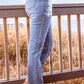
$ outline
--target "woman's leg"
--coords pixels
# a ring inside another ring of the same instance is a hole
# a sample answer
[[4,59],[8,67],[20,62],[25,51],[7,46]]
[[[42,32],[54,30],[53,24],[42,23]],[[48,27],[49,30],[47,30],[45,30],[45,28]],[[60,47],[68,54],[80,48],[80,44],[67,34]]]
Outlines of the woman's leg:
[[41,54],[40,58],[42,66],[42,70],[45,63],[46,60],[50,54],[52,48],[53,42],[52,32],[51,23],[50,24],[46,38],[44,44]]
[[[40,58],[42,67],[43,70],[43,67],[45,63],[45,62],[48,57],[50,53],[52,48],[53,42],[52,32],[51,23],[50,24],[47,34],[44,44],[41,54]],[[26,80],[28,79],[27,77]]]
[[[28,10],[30,12],[28,12],[30,16],[31,20],[30,21],[30,39],[28,49],[28,63],[27,67],[28,73],[27,71],[27,76],[26,80],[28,80],[28,84],[44,84],[43,80],[42,71],[42,65],[41,61],[43,61],[39,58],[41,58],[41,53],[44,46],[44,43],[49,31],[50,26],[51,22],[51,16],[47,15],[47,10],[46,10],[48,6],[47,4],[49,3],[46,1],[47,2],[43,1],[42,2],[40,1],[38,2],[36,2],[33,8],[32,8]],[[42,58],[43,60],[43,57]]]
[[[35,12],[33,17],[35,17],[31,19],[31,23],[30,27],[31,25],[30,30],[30,38],[28,50],[28,84],[43,84],[42,69],[41,61],[40,58],[43,46],[44,46],[44,42],[46,38],[49,28],[51,17],[46,15],[43,14],[45,13],[39,14],[36,13],[36,16],[35,14]],[[38,18],[37,16],[38,14]]]

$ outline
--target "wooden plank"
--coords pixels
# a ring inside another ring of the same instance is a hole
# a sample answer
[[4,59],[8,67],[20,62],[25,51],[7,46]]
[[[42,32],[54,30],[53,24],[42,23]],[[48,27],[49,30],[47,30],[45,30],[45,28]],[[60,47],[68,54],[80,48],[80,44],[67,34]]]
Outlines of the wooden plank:
[[84,7],[84,3],[69,3],[65,4],[52,4],[52,7],[59,8],[64,8],[62,7],[66,8],[71,7],[69,8],[76,7]]
[[17,9],[21,9],[25,8],[25,5],[3,5],[5,6],[0,6],[0,10],[6,10],[11,9],[9,10]]
[[56,7],[52,8],[52,16],[61,15],[73,15],[80,14],[84,14],[84,7],[79,7],[73,8],[75,7],[71,8],[66,7],[68,8],[54,8]]
[[79,68],[82,69],[82,61],[81,48],[81,35],[80,22],[80,16],[81,15],[77,14],[77,27],[78,39],[78,53],[79,57],[78,55],[79,59],[78,57],[79,61]]
[[15,79],[7,81],[0,81],[0,84],[22,84],[25,80],[25,78],[21,78],[23,79]]
[[71,33],[71,21],[70,17],[71,19],[70,15],[67,15],[67,20],[68,32],[68,38],[69,50],[69,57],[70,69],[71,71],[73,68],[73,64],[72,51],[72,46]]
[[8,40],[7,27],[7,19],[5,18],[3,18],[4,31],[4,49],[5,61],[5,65],[6,73],[5,71],[6,75],[6,80],[9,80],[9,61],[8,48]]
[[83,77],[84,77],[84,69],[79,69],[81,70],[76,70],[63,72],[59,73],[54,73],[51,75],[52,74],[44,75],[43,74],[44,83],[47,83],[60,81],[72,79]]
[[19,34],[18,21],[18,17],[15,17],[15,23],[16,35],[16,55],[17,67],[17,75],[19,80],[21,76],[20,77],[21,73],[21,68],[20,63],[21,65],[20,61],[21,57],[20,59],[20,49],[19,38]]
[[[81,70],[76,70],[64,72],[58,73],[53,73],[52,75],[50,74],[43,75],[43,77],[44,83],[57,82],[59,81],[72,79],[77,78],[84,77],[84,69],[79,69]],[[0,84],[22,84],[25,80],[25,78],[20,78],[22,79],[13,80],[5,81],[1,81]]]
[[53,72],[53,64],[52,53],[52,48],[51,50],[49,62],[49,67],[50,65],[49,69],[50,67],[49,71],[50,69],[50,74],[54,73]]
[[[73,4],[52,4],[52,16],[59,15],[70,15],[68,14],[72,15],[79,14],[84,14],[84,3],[80,3],[76,4],[77,3]],[[1,18],[6,17],[27,17],[27,15],[25,11],[25,5],[12,5],[14,6],[11,5],[9,6],[0,6],[0,16]]]
[[30,18],[28,17],[26,17],[27,27],[27,44],[29,44],[30,36]]
[[72,4],[52,4],[52,16],[59,15],[71,15],[80,14],[84,14],[84,9],[83,11],[84,7],[84,3],[74,3],[76,4],[72,3],[74,4],[70,3]]
[[7,18],[20,17],[27,17],[27,15],[25,11],[25,9],[20,9],[16,8],[18,9],[8,10],[0,10],[0,18],[9,17]]
[[60,63],[60,71],[63,72],[63,64],[62,59],[63,61],[62,56],[62,47],[61,34],[61,16],[59,15],[57,16],[58,20],[57,18],[58,22],[58,31],[59,43],[59,53],[60,59],[59,57]]
[[14,17],[26,17],[27,15],[25,11],[25,5],[8,5],[10,6],[6,5],[4,6],[0,6],[0,16],[1,18],[6,17],[11,17],[9,18]]
[[[27,23],[26,24],[27,24],[27,51],[28,51],[29,41],[30,40],[30,18],[29,17],[26,17],[26,21]],[[28,59],[27,59],[27,62],[28,62]],[[27,66],[27,68],[29,67]],[[27,75],[29,75],[27,74]],[[28,54],[28,53],[27,53]],[[28,57],[27,57],[28,58]]]

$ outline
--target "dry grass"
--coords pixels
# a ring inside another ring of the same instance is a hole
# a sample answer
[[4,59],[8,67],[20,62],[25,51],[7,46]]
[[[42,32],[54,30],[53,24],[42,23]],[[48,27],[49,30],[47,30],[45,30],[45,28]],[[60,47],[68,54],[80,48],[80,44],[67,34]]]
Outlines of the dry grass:
[[[13,77],[17,77],[17,72],[16,57],[16,47],[15,38],[16,40],[15,35],[15,30],[8,30],[8,49],[9,59],[10,75],[11,79]],[[20,28],[19,33],[20,47],[21,63],[21,76],[26,75],[27,75],[27,53],[28,55],[27,48],[27,32],[26,32],[27,30],[23,28]],[[60,65],[59,62],[59,48],[58,35],[58,31],[55,27],[55,29],[52,29],[53,35],[53,41],[54,39],[52,51],[53,61],[53,70],[55,71],[60,69],[59,66]],[[63,63],[63,69],[69,69],[69,54],[68,39],[68,33],[66,32],[62,32],[62,47]],[[3,32],[0,32],[0,79],[5,78],[5,66],[4,51],[4,47]],[[79,67],[78,51],[78,42],[77,33],[72,33],[72,48],[73,60],[73,64],[74,68]],[[73,81],[72,84],[84,84],[84,83],[83,79],[82,81],[81,78],[76,78],[78,79],[68,80],[62,81],[54,83],[52,84],[71,84],[71,81]],[[84,65],[84,51],[83,53],[84,49],[84,34],[81,35],[82,49],[82,55],[83,67]],[[49,57],[48,57],[43,68],[43,72],[48,72],[49,70]]]

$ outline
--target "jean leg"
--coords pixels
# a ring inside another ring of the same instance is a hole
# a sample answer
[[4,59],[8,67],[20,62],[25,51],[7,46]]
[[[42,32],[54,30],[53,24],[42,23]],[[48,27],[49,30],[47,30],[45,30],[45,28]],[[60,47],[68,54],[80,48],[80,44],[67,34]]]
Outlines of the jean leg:
[[28,78],[28,84],[45,84],[43,82],[42,71],[41,67],[42,67],[40,58],[43,46],[44,46],[44,42],[47,35],[50,23],[51,17],[52,16],[48,16],[43,13],[35,13],[37,12],[31,14],[32,18],[30,24],[30,39],[28,49],[28,75],[27,80]]
[[[46,60],[50,54],[52,48],[53,42],[52,32],[51,23],[50,24],[46,38],[44,44],[41,54],[40,58],[42,67],[42,70],[45,63]],[[28,77],[25,79],[28,80]]]
[[52,32],[51,23],[50,24],[46,38],[44,44],[41,54],[40,58],[42,66],[42,70],[45,63],[46,60],[50,54],[52,48],[53,42]]

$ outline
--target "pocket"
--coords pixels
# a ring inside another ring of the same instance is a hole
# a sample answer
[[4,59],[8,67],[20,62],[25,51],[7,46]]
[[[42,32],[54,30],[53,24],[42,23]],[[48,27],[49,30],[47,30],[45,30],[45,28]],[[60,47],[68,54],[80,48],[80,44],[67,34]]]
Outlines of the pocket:
[[35,1],[33,0],[27,0],[26,4],[25,5],[25,9],[29,10],[30,9],[34,7],[35,3]]
[[45,9],[45,14],[49,16],[49,15],[52,16],[52,4],[50,0],[49,1],[45,1],[45,7],[44,11]]

